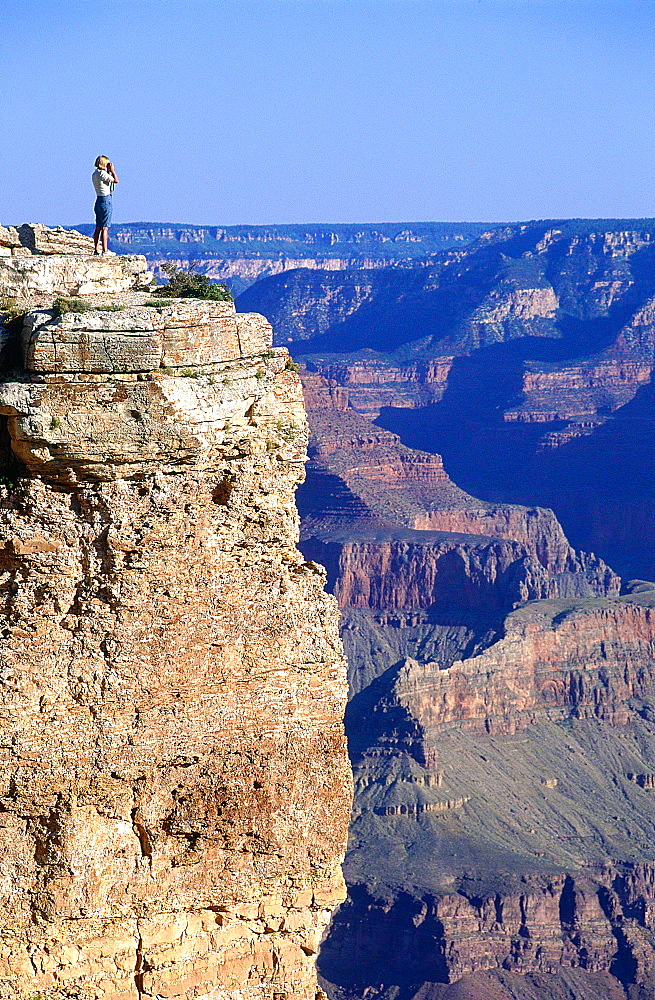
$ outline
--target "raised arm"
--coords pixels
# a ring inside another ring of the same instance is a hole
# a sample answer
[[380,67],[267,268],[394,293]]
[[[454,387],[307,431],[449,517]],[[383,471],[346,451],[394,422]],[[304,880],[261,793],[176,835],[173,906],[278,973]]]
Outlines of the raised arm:
[[113,163],[109,161],[106,168],[108,173],[110,173],[115,183],[119,183],[119,179],[115,171]]

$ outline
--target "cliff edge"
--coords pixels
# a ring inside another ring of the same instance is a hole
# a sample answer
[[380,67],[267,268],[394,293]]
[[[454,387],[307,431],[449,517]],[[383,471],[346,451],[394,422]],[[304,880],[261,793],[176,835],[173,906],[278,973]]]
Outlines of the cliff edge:
[[332,909],[344,896],[341,868],[351,799],[351,779],[344,741],[345,666],[337,630],[337,602],[323,591],[324,573],[297,551],[298,521],[293,492],[304,475],[306,430],[300,383],[284,349],[271,349],[271,328],[262,316],[236,314],[231,303],[169,300],[153,308],[142,294],[127,291],[116,301],[97,301],[85,312],[32,311],[13,325],[20,362],[0,383],[0,418],[5,459],[0,516],[0,757],[0,996],[132,1000],[151,997],[313,998],[316,992],[315,953]]

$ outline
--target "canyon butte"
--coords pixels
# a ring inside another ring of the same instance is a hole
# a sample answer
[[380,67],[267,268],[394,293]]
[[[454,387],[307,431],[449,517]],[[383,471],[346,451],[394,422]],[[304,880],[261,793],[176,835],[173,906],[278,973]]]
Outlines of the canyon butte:
[[339,600],[351,686],[346,722],[356,792],[345,871],[349,898],[335,915],[318,959],[324,985],[333,998],[504,1000],[648,1000],[655,995],[655,585],[653,370],[655,366],[655,225],[652,220],[572,220],[498,227],[461,246],[392,267],[304,268],[260,278],[237,298],[239,308],[264,312],[301,365],[311,432],[307,481],[298,491],[304,555],[327,566],[329,588]]
[[344,741],[345,668],[335,599],[325,593],[323,569],[300,554],[294,490],[303,477],[307,435],[300,380],[285,348],[271,348],[271,327],[261,315],[237,313],[230,302],[153,298],[145,258],[136,255],[94,257],[87,236],[35,225],[0,229],[0,287],[4,308],[0,405],[2,465],[0,524],[0,755],[0,996],[14,1000],[122,1000],[214,998],[314,1000],[318,990],[314,958],[332,910],[345,896],[341,867],[353,782]]

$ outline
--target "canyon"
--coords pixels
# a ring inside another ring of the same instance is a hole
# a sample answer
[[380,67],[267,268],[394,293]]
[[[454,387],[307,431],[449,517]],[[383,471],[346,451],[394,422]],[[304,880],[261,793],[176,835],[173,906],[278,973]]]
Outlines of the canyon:
[[336,914],[318,960],[325,987],[334,999],[364,998],[624,998],[648,1000],[653,996],[653,824],[654,586],[653,467],[653,221],[577,221],[499,227],[468,247],[448,250],[419,268],[338,275],[306,271],[261,279],[239,297],[239,305],[264,310],[301,365],[312,434],[307,481],[299,490],[303,552],[324,564],[342,610],[342,634],[349,661],[350,697],[346,719],[356,792],[345,871],[349,898]]
[[294,490],[303,478],[307,434],[300,382],[285,348],[271,348],[272,328],[260,315],[237,313],[230,302],[153,298],[143,256],[91,257],[87,236],[31,227],[31,249],[23,227],[0,229],[0,292],[4,295],[0,517],[0,611],[3,639],[0,669],[1,841],[0,994],[12,1000],[144,1000],[148,998],[316,998],[315,957],[323,931],[345,891],[341,869],[352,791],[343,727],[345,671],[335,599],[324,592],[324,572],[300,554]]
[[[134,224],[125,248],[146,249],[137,240],[168,240],[164,259],[249,263],[237,304],[153,300],[149,274],[138,253],[89,261],[75,240],[77,278],[55,259],[64,236],[34,226],[0,230],[9,275],[0,294],[30,298],[28,316],[4,324],[3,355],[8,371],[0,393],[6,473],[7,653],[33,672],[35,692],[8,695],[14,780],[2,802],[14,838],[4,856],[25,866],[5,883],[26,887],[9,920],[8,964],[27,940],[33,978],[55,998],[79,995],[71,969],[90,962],[81,996],[104,997],[100,966],[128,996],[308,997],[322,987],[332,1000],[655,1000],[655,880],[655,557],[652,376],[655,285],[653,220],[560,220],[445,233],[441,247],[418,227],[242,227],[244,232]],[[45,784],[24,741],[37,713],[53,712],[56,754]],[[57,951],[54,940],[79,949],[73,928],[86,940],[130,941],[105,955]],[[51,308],[56,293],[84,295],[93,309],[56,315]],[[355,793],[345,862],[346,897],[339,872],[353,769]],[[346,668],[336,634],[337,606],[347,663],[346,762],[341,725]],[[116,793],[109,812],[101,810],[97,771]],[[75,722],[73,735],[57,727],[57,697]],[[146,882],[131,874],[130,850],[149,868]],[[59,627],[42,640],[42,617],[59,614]],[[123,828],[129,844],[94,818],[94,811]],[[306,434],[299,376],[310,428],[305,481]],[[55,605],[52,566],[64,597]]]
[[[348,387],[351,408],[401,437],[406,446],[440,455],[451,478],[464,490],[487,501],[541,506],[553,509],[574,547],[597,553],[625,578],[655,577],[655,514],[651,487],[653,471],[653,325],[655,229],[649,220],[614,222],[576,220],[498,228],[468,247],[446,250],[427,266],[370,272],[365,302],[353,309],[325,290],[338,276],[298,271],[291,293],[288,278],[267,277],[249,288],[238,301],[255,310],[259,300],[280,338],[310,370]],[[292,334],[299,298],[315,303],[321,329],[307,338],[307,324],[301,319],[297,334]],[[353,271],[343,279],[345,292],[358,285],[362,277]]]

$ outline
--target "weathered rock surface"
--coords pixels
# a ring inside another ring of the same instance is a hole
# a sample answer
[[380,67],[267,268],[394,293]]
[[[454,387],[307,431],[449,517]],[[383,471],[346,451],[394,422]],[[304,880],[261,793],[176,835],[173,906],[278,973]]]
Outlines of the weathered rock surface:
[[[653,596],[647,585],[618,598],[617,577],[598,560],[575,551],[545,503],[563,511],[576,532],[633,569],[653,565],[653,248],[649,233],[538,233],[527,228],[509,232],[408,279],[401,293],[398,277],[372,274],[366,304],[341,317],[338,293],[328,299],[321,276],[299,275],[292,302],[298,302],[301,280],[319,290],[319,316],[334,303],[331,326],[302,346],[313,429],[312,460],[302,499],[305,551],[328,562],[331,586],[344,608],[343,633],[350,661],[351,695],[347,723],[357,789],[346,875],[351,889],[323,947],[320,963],[332,996],[529,997],[649,997],[655,975],[652,870],[655,770]],[[553,600],[525,604],[509,554],[514,545],[547,577]],[[500,624],[502,599],[516,609]],[[265,291],[252,286],[250,302]]]
[[63,295],[86,296],[120,293],[151,284],[155,280],[149,272],[145,257],[140,255],[116,255],[94,256],[93,239],[74,230],[50,229],[40,224],[25,224],[19,227],[0,227],[0,297],[14,299],[27,309],[39,304],[49,305],[54,297]]
[[0,258],[0,295],[34,302],[40,296],[44,302],[56,295],[92,295],[98,293],[111,293],[127,291],[149,280],[149,275],[145,258],[138,256],[89,256],[81,258],[71,255],[46,254],[40,255],[31,254],[8,258]]
[[[296,280],[272,278],[247,290],[248,308],[264,311],[297,345],[296,351],[314,371],[349,387],[352,407],[400,435],[405,445],[442,455],[448,473],[460,487],[486,500],[552,507],[575,547],[595,551],[625,577],[655,577],[655,511],[651,490],[653,463],[654,277],[655,231],[652,220],[576,221],[501,227],[469,248],[448,251],[421,268],[371,271],[365,298],[358,307],[345,306],[362,275],[297,272]],[[312,301],[322,326],[307,340]],[[297,303],[303,300],[303,315],[296,319]]]
[[93,239],[75,230],[66,229],[59,227],[52,229],[42,224],[24,224],[16,229],[22,245],[35,254],[58,254],[87,256],[93,254],[94,250]]
[[[342,728],[345,669],[336,627],[336,604],[323,590],[323,573],[299,554],[294,490],[303,475],[306,435],[300,383],[283,349],[270,350],[270,328],[261,317],[239,317],[225,304],[170,301],[160,309],[148,309],[138,304],[115,312],[31,313],[24,324],[24,365],[6,375],[0,389],[0,413],[11,441],[0,514],[0,755],[3,769],[0,793],[0,992],[3,996],[133,1000],[150,997],[313,998],[317,989],[313,959],[332,908],[344,897],[341,869],[351,785]],[[32,258],[56,266],[58,255]]]

